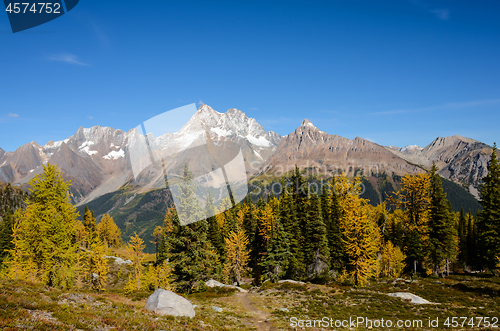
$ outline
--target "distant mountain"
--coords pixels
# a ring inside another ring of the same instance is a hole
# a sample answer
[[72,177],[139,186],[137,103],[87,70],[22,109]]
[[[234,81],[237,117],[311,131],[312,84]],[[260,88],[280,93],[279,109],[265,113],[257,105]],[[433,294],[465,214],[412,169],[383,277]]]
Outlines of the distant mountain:
[[[187,163],[195,175],[209,173],[220,164],[230,160],[220,160],[214,155],[221,151],[230,156],[241,150],[248,179],[257,174],[279,175],[294,169],[295,165],[302,169],[328,176],[342,172],[352,175],[361,170],[368,176],[384,173],[399,176],[420,173],[430,168],[435,161],[442,176],[465,187],[477,197],[477,189],[487,171],[487,164],[492,148],[484,143],[459,136],[439,137],[427,146],[385,147],[358,137],[353,140],[321,131],[306,119],[296,130],[284,137],[272,131],[267,131],[255,120],[234,107],[223,114],[206,105],[201,105],[189,121],[177,132],[167,132],[159,137],[147,136],[155,157],[164,159],[166,170],[175,171]],[[74,203],[81,205],[120,188],[127,182],[134,180],[138,194],[154,189],[161,188],[164,182],[163,169],[156,164],[147,167],[134,179],[130,158],[130,150],[136,146],[141,137],[135,128],[126,132],[108,127],[95,126],[90,128],[80,127],[75,134],[62,141],[50,141],[43,146],[33,142],[23,145],[13,152],[6,152],[0,148],[0,181],[23,185],[42,171],[42,165],[48,162],[59,165],[65,179],[72,181],[71,191]],[[194,152],[190,148],[194,146],[204,146]]]
[[[33,142],[23,145],[13,152],[0,151],[0,181],[22,185],[42,171],[42,164],[50,163],[59,165],[65,179],[72,182],[71,191],[74,203],[83,204],[107,193],[115,191],[128,181],[134,178],[128,150],[139,140],[139,134],[135,128],[126,132],[108,127],[95,126],[91,128],[80,127],[74,135],[62,141],[50,141],[43,146]],[[249,177],[260,168],[261,164],[272,154],[282,137],[277,133],[270,131],[266,132],[256,120],[236,109],[230,109],[225,113],[220,113],[206,105],[202,105],[190,120],[177,132],[168,132],[158,137],[147,136],[158,157],[178,153],[176,158],[165,158],[167,171],[187,163],[195,174],[208,172],[214,165],[215,161],[211,159],[210,148],[222,150],[228,146],[242,151]],[[158,167],[150,166],[140,175],[139,181],[154,183],[163,178],[163,172]],[[205,150],[206,154],[181,152],[201,143],[209,145]]]
[[270,173],[278,175],[294,169],[295,164],[301,169],[307,168],[312,172],[327,176],[344,172],[348,175],[354,175],[356,171],[363,170],[367,176],[383,173],[402,175],[409,173],[415,174],[423,172],[421,168],[390,152],[382,146],[364,139],[357,137],[353,140],[336,135],[331,135],[318,129],[309,120],[304,120],[296,130],[282,139],[276,150],[262,168],[261,173]]
[[429,170],[434,161],[439,169],[439,173],[444,177],[467,188],[473,194],[478,197],[477,189],[479,188],[483,177],[487,174],[487,165],[492,151],[492,147],[475,140],[457,135],[448,137],[439,137],[424,148],[415,148],[397,149],[393,147],[387,147],[387,149],[396,155],[410,162],[421,165]]

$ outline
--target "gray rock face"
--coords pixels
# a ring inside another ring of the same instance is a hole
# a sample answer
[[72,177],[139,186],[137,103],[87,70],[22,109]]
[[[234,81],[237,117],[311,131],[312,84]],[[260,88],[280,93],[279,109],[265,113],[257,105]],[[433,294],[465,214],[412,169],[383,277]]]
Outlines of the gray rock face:
[[149,297],[146,303],[145,309],[153,312],[160,315],[182,316],[186,316],[191,318],[195,316],[195,312],[191,303],[186,299],[170,291],[162,289],[158,289]]

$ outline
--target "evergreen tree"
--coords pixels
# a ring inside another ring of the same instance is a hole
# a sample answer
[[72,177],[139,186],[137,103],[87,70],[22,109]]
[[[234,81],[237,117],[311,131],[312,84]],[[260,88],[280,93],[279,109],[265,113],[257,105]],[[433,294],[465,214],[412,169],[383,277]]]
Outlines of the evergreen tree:
[[428,238],[427,242],[430,261],[432,264],[434,275],[444,274],[444,266],[448,272],[448,263],[452,261],[455,257],[457,244],[456,231],[453,212],[450,204],[446,197],[446,193],[443,192],[442,183],[440,176],[437,172],[437,166],[433,164],[430,180],[430,197],[429,210],[428,233]]
[[12,242],[13,238],[14,215],[9,206],[7,206],[2,216],[2,220],[0,222],[0,264],[9,256],[9,252],[15,247]]
[[75,238],[77,227],[77,213],[74,206],[70,203],[68,194],[69,182],[64,181],[56,166],[48,164],[43,166],[43,173],[35,176],[29,183],[31,187],[31,198],[26,200],[26,210],[18,210],[16,215],[18,219],[13,229],[13,241],[12,260],[10,264],[11,275],[33,281],[40,281],[50,286],[56,286],[67,288],[73,286],[77,270],[77,244]]
[[277,218],[270,243],[259,264],[263,271],[263,275],[265,279],[269,279],[274,282],[286,274],[291,257],[289,241],[289,238],[282,225],[279,219]]
[[306,225],[306,239],[304,249],[306,257],[306,264],[308,267],[308,272],[314,274],[322,273],[328,270],[328,264],[330,255],[329,251],[327,235],[327,230],[323,220],[321,206],[321,202],[317,194],[312,194],[310,200],[309,198],[308,219]]
[[330,267],[338,271],[345,267],[345,263],[344,248],[340,226],[341,212],[341,208],[339,202],[339,195],[337,194],[335,178],[334,176],[329,183],[329,188],[330,194],[327,193],[328,189],[325,188],[322,199],[323,203],[326,207],[323,213],[327,215],[326,221],[328,245],[330,256]]
[[209,191],[205,207],[205,211],[207,219],[208,225],[208,237],[212,245],[216,250],[220,257],[224,255],[224,239],[218,224],[216,214],[217,216],[217,209],[214,205],[214,200],[211,191]]
[[9,182],[4,188],[0,187],[0,270],[1,268],[1,263],[9,256],[9,252],[14,248],[12,241],[13,239],[14,213],[17,209],[25,207],[24,200],[28,196],[19,189],[13,188]]
[[469,243],[468,242],[468,229],[467,218],[462,207],[458,217],[457,231],[459,240],[459,254],[458,259],[462,264],[466,265],[469,261],[468,252]]
[[179,220],[182,224],[174,225],[169,237],[167,246],[169,250],[167,254],[168,260],[173,264],[174,272],[177,278],[177,282],[184,291],[191,292],[201,286],[201,282],[213,277],[216,275],[219,262],[219,258],[217,252],[208,239],[208,225],[195,193],[194,175],[189,171],[186,163],[179,187],[180,196],[178,197],[179,201],[177,212]]
[[180,223],[178,217],[177,212],[174,206],[171,206],[167,211],[165,215],[161,233],[161,237],[158,250],[158,256],[157,263],[161,263],[167,259],[171,249],[171,247],[169,239],[173,236],[179,232]]
[[476,269],[478,268],[477,253],[477,228],[473,217],[469,209],[467,216],[467,246],[468,258],[466,262],[468,266],[470,266]]
[[496,269],[500,252],[500,164],[498,158],[496,144],[494,144],[493,149],[488,167],[488,174],[483,178],[483,182],[480,188],[480,194],[481,198],[480,202],[483,208],[479,215],[477,224],[479,251],[479,257],[482,267],[486,267],[492,271]]
[[288,278],[296,278],[305,270],[303,260],[304,253],[301,239],[302,235],[299,223],[297,217],[296,207],[294,203],[292,192],[286,189],[284,189],[280,197],[280,218],[283,231],[284,240],[286,240],[289,252],[288,263],[285,270],[286,276]]

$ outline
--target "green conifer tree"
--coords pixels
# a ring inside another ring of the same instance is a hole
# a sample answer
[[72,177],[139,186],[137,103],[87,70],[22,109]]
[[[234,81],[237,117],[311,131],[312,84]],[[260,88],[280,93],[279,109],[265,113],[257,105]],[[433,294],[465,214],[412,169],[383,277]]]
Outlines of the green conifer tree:
[[305,261],[308,268],[308,272],[311,274],[324,272],[328,270],[328,264],[330,256],[327,235],[327,229],[323,220],[321,206],[321,202],[317,194],[313,193],[309,200],[308,214],[307,212],[308,219],[305,226],[306,230],[306,237],[304,249],[306,257]]
[[483,178],[483,182],[480,188],[480,194],[481,198],[480,202],[483,208],[479,215],[477,224],[478,238],[479,257],[481,265],[495,272],[500,255],[500,163],[498,159],[496,144],[494,144],[493,149],[488,167],[488,174]]
[[293,193],[288,190],[284,189],[280,199],[280,220],[283,227],[284,235],[287,238],[290,254],[286,271],[286,278],[298,278],[305,269],[304,264],[304,253],[301,239],[302,234],[297,217],[297,213],[293,198]]
[[346,266],[346,262],[344,252],[345,248],[344,247],[340,226],[341,212],[341,207],[339,204],[339,196],[335,188],[335,177],[333,177],[329,183],[329,187],[324,188],[322,197],[323,205],[327,206],[323,213],[327,215],[325,223],[327,230],[328,245],[330,256],[330,260],[329,264],[332,269],[339,271]]
[[462,207],[458,219],[458,227],[457,231],[459,240],[459,254],[458,259],[462,264],[466,265],[469,260],[468,255],[468,231],[467,218]]
[[448,263],[455,259],[457,252],[457,236],[453,212],[450,204],[446,197],[446,193],[443,192],[442,183],[440,176],[437,172],[437,166],[433,164],[430,181],[430,201],[429,205],[428,238],[427,242],[429,258],[432,264],[432,268],[435,275],[444,274],[445,270],[448,271]]
[[[203,281],[215,277],[219,262],[219,258],[217,252],[208,239],[208,224],[203,216],[205,215],[198,202],[195,192],[194,176],[189,170],[186,163],[183,170],[183,174],[179,188],[179,203],[177,206],[178,219],[181,220],[181,225],[176,228],[169,239],[168,247],[171,248],[167,254],[169,260],[173,265],[177,281],[181,289],[187,292],[196,291]],[[182,227],[182,223],[187,224]]]
[[217,211],[214,205],[214,200],[211,191],[209,191],[205,207],[205,211],[207,219],[208,225],[208,237],[212,245],[216,250],[220,257],[224,255],[224,239],[220,230],[216,217]]

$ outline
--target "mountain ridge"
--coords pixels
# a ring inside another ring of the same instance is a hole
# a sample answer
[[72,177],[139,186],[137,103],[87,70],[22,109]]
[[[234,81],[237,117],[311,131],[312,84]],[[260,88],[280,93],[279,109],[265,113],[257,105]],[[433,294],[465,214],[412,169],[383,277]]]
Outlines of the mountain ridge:
[[[382,146],[359,137],[350,139],[322,131],[306,118],[290,135],[282,136],[273,131],[267,131],[255,120],[236,108],[230,108],[224,113],[219,112],[203,103],[191,118],[176,132],[168,132],[150,139],[160,157],[194,146],[208,142],[223,149],[229,141],[243,152],[248,178],[257,173],[292,171],[296,164],[301,168],[321,170],[326,175],[343,171],[352,175],[358,170],[365,170],[368,174],[384,172],[400,175],[421,173],[423,168],[428,169],[434,160],[442,176],[462,185],[478,198],[477,189],[487,171],[486,167],[492,148],[482,142],[460,136],[438,137],[425,147],[412,145],[399,148],[392,146]],[[0,148],[0,181],[23,185],[41,171],[41,166],[47,162],[56,163],[60,166],[64,178],[72,181],[73,203],[81,204],[118,189],[125,183],[134,178],[130,159],[127,155],[131,145],[139,139],[139,134],[135,128],[125,131],[107,126],[97,125],[89,128],[79,127],[74,135],[59,141],[51,140],[42,146],[33,141],[21,146],[13,152],[6,152]],[[202,161],[185,153],[179,160],[188,164],[194,171],[205,172],[214,167],[207,158]],[[161,180],[163,174],[153,169],[153,175],[142,180]],[[199,166],[205,162],[205,168]]]

